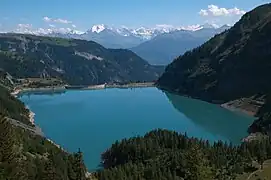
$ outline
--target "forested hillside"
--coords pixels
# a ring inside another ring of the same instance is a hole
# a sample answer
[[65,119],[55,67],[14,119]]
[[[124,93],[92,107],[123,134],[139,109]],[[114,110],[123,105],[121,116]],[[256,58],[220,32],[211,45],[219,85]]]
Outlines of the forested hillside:
[[192,138],[170,131],[160,129],[149,132],[145,136],[126,139],[115,143],[106,151],[102,155],[103,167],[106,169],[97,173],[98,178],[104,180],[124,180],[128,179],[147,180],[210,180],[218,179],[216,180],[234,179],[242,174],[247,173],[249,174],[256,170],[254,161],[262,165],[265,159],[271,158],[271,139],[265,139],[259,142],[244,143],[239,146],[235,146],[222,142],[217,142],[213,144],[207,141]]
[[267,4],[259,7],[244,15],[232,28],[225,32],[216,36],[201,46],[191,51],[186,52],[184,55],[177,58],[166,68],[165,72],[158,81],[159,86],[174,92],[200,98],[209,101],[214,101],[225,102],[243,97],[247,97],[257,94],[266,94],[270,91],[271,87],[269,80],[271,73],[270,69],[271,65],[270,57],[271,47],[270,37],[271,23],[271,5]]
[[[271,4],[264,4],[247,13],[230,29],[216,36],[201,46],[191,51],[186,52],[184,55],[179,57],[166,67],[165,73],[160,77],[157,84],[160,88],[175,92],[179,94],[183,94],[211,102],[222,103],[243,98],[255,98],[260,97],[265,99],[271,95],[271,86],[270,82],[271,74],[271,63],[270,59],[271,53],[271,43],[270,39],[271,23]],[[261,118],[250,128],[251,132],[259,131],[264,132],[269,131],[271,126],[270,109],[265,107],[270,106],[268,101],[266,105],[260,111]]]
[[32,77],[37,78],[48,78],[52,77],[61,79],[65,82],[72,85],[88,85],[108,83],[120,83],[153,81],[157,79],[163,70],[163,67],[157,66],[152,66],[131,51],[122,49],[113,50],[104,48],[104,47],[92,41],[77,40],[57,38],[18,34],[0,34],[0,67],[11,75],[16,78],[28,78]]
[[81,152],[73,154],[68,154],[54,145],[45,138],[35,134],[28,129],[24,129],[12,123],[11,118],[18,121],[26,126],[33,127],[29,120],[29,110],[25,108],[24,104],[9,94],[9,91],[0,85],[0,180],[72,180],[85,179],[85,173],[86,171],[82,160],[82,156]]
[[[83,163],[81,152],[70,154],[55,146],[45,138],[15,124],[13,120],[30,128],[34,126],[29,121],[29,112],[20,101],[10,95],[6,87],[11,87],[11,81],[7,79],[8,73],[17,78],[32,77],[56,77],[70,84],[98,84],[110,82],[153,81],[158,75],[162,68],[152,66],[128,50],[113,50],[107,49],[93,42],[78,40],[68,40],[57,38],[40,37],[27,35],[1,34],[0,39],[0,67],[4,70],[0,75],[0,144],[0,180],[84,180],[86,169]],[[266,101],[258,113],[259,119],[254,122],[249,129],[250,132],[260,132],[270,135],[271,131],[271,86],[270,82],[271,52],[271,4],[265,4],[247,13],[230,29],[216,36],[198,48],[188,52],[174,60],[166,69],[164,74],[159,78],[157,84],[160,88],[212,102],[222,103],[245,97],[263,97]],[[220,141],[215,143],[160,129],[151,131],[144,136],[121,140],[116,142],[101,155],[101,164],[104,168],[93,173],[92,178],[103,180],[220,180],[234,179],[246,173],[248,178],[257,170],[262,172],[264,161],[271,158],[271,139],[269,135],[257,141],[245,142],[236,146]]]

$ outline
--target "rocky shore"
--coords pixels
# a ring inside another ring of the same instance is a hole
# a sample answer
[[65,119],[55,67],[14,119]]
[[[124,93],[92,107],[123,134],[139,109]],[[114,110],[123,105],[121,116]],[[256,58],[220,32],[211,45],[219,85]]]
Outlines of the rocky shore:
[[105,88],[133,88],[148,87],[153,87],[155,86],[154,82],[147,82],[143,83],[137,83],[121,84],[106,84]]
[[51,87],[32,88],[15,88],[13,92],[11,92],[11,96],[12,95],[16,97],[20,94],[23,93],[33,92],[48,91],[56,91],[54,92],[64,91],[66,90],[65,86],[53,86]]
[[91,90],[100,89],[117,88],[132,88],[149,87],[153,87],[156,85],[152,82],[145,82],[143,83],[136,83],[120,84],[106,84],[108,83],[98,85],[82,86],[65,86],[66,89],[72,89],[77,90],[75,89],[84,90]]
[[233,104],[229,103],[225,103],[220,105],[221,107],[231,111],[240,112],[241,112],[247,115],[251,116],[255,116],[257,111],[253,110],[244,109]]
[[[18,94],[23,93],[35,91],[46,91],[51,90],[49,91],[56,90],[63,90],[65,89],[64,85],[62,88],[62,86],[60,87],[54,87],[38,88],[31,88],[17,89],[10,93],[14,96],[17,97]],[[31,110],[27,105],[26,107],[29,111],[29,121],[30,121],[33,126],[34,124],[35,129],[39,129],[40,133],[35,133],[38,135],[44,136],[42,135],[44,135],[40,127],[38,127],[35,123],[35,113],[32,111]],[[48,141],[60,149],[66,152],[62,147],[48,138],[46,138]],[[19,126],[23,128],[28,129],[27,127],[21,126]]]
[[34,118],[35,114],[34,112],[33,112],[27,107],[27,108],[29,111],[29,120],[34,126],[35,124]]
[[225,108],[231,111],[238,111],[246,114],[250,116],[256,116],[257,113],[259,109],[264,103],[264,101],[262,100],[256,100],[252,97],[250,98],[243,98],[232,101],[222,104],[221,103],[221,107]]

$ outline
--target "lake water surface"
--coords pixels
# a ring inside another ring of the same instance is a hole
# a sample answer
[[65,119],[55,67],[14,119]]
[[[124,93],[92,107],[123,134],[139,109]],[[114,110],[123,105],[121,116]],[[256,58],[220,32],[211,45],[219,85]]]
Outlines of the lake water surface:
[[143,135],[147,132],[154,129],[159,128],[174,130],[181,133],[187,133],[187,135],[205,139],[212,141],[222,140],[238,144],[242,138],[246,136],[248,126],[253,122],[254,118],[240,113],[235,113],[222,108],[220,106],[164,92],[153,87],[153,88],[114,89],[92,90],[87,90],[83,91],[77,90],[72,90],[56,94],[45,93],[33,94],[23,94],[20,98],[35,114],[35,123],[40,126],[47,137],[71,152],[75,152],[79,148],[83,151],[85,162],[89,170],[96,169],[100,162],[100,154],[108,148],[117,140],[138,135]]

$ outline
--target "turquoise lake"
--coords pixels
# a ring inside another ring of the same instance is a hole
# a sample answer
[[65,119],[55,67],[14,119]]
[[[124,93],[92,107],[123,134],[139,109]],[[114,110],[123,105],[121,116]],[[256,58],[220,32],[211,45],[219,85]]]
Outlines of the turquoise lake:
[[187,135],[209,140],[213,142],[219,140],[227,141],[236,144],[240,143],[241,139],[247,135],[247,128],[253,122],[254,118],[240,113],[231,112],[216,105],[164,92],[153,87],[149,88],[117,89],[119,88],[96,90],[71,90],[60,93],[39,93],[23,94],[20,98],[35,114],[35,121],[37,125],[41,127],[46,136],[70,152],[75,152],[80,148],[84,154],[84,160],[89,170],[97,169],[100,162],[100,154],[108,148],[117,140],[138,135],[142,135],[151,130],[159,128],[174,130],[181,133],[187,133]]

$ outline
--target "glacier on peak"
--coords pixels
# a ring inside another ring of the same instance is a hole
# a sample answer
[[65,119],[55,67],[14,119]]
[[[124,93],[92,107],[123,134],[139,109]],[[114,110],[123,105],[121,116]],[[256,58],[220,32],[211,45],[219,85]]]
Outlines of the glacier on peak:
[[129,36],[133,36],[138,37],[144,39],[150,39],[160,34],[164,33],[168,33],[174,31],[182,30],[191,31],[196,31],[205,28],[212,28],[216,29],[220,27],[216,24],[212,24],[206,23],[205,24],[199,25],[199,24],[187,26],[179,27],[175,27],[172,25],[163,24],[157,25],[154,27],[149,28],[149,27],[129,28],[125,26],[122,26],[119,28],[107,26],[103,24],[93,25],[90,30],[85,33],[101,33],[106,31],[104,30],[109,30],[122,36],[128,37]]
[[106,26],[103,24],[99,24],[101,25],[93,25],[91,29],[91,32],[94,32],[99,33],[106,29]]

